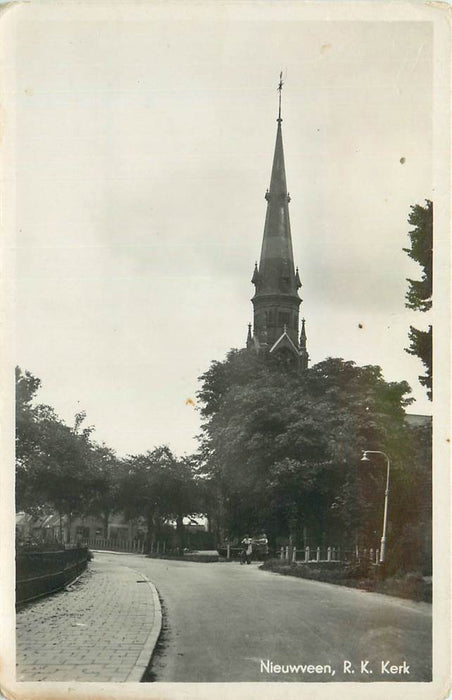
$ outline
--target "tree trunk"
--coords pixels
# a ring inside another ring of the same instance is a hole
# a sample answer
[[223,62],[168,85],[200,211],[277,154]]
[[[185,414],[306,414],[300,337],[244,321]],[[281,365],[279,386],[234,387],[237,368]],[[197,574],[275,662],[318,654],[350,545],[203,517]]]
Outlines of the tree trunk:
[[69,512],[67,515],[67,521],[66,532],[67,534],[66,539],[66,543],[70,543],[71,541],[71,533],[72,517],[72,513]]
[[108,539],[108,534],[109,518],[110,512],[108,511],[104,511],[103,516],[103,527],[104,533],[103,535],[105,539]]
[[178,552],[181,557],[184,549],[184,534],[183,519],[183,515],[179,514],[176,519],[176,528],[178,548]]
[[154,536],[154,512],[152,509],[148,509],[146,513],[147,534],[145,540],[145,552],[149,554],[151,551],[151,545],[153,544]]
[[160,518],[159,514],[157,510],[155,510],[153,516],[153,524],[152,541],[155,549],[159,538],[160,532]]

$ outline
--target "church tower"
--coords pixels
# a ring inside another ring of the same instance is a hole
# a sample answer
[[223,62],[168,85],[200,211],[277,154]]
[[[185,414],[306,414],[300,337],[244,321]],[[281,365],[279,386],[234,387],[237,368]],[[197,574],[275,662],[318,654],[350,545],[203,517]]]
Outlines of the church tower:
[[301,301],[298,293],[301,283],[298,271],[294,264],[289,214],[290,197],[287,189],[282,136],[281,95],[283,83],[281,74],[278,88],[279,94],[279,107],[275,148],[269,188],[266,193],[267,208],[259,267],[256,263],[252,279],[256,291],[252,300],[254,311],[253,333],[250,325],[248,331],[247,348],[270,353],[283,352],[294,358],[302,369],[306,369],[309,357],[306,348],[306,338],[305,323],[303,319],[301,332],[299,336],[299,308]]

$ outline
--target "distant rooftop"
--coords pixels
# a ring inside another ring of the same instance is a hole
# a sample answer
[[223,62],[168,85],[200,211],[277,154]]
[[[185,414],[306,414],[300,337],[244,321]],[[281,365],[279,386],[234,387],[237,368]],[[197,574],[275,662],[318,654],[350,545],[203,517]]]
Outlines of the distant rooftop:
[[432,415],[416,414],[409,414],[407,413],[405,417],[406,422],[412,427],[416,427],[426,425],[432,425]]

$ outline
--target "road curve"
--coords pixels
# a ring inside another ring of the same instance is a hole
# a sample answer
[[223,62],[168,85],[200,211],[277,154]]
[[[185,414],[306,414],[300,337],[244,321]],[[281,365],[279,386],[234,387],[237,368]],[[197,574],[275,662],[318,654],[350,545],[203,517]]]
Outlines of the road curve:
[[[260,570],[256,564],[244,566],[234,563],[197,563],[139,558],[139,568],[157,587],[163,604],[166,627],[151,668],[153,680],[161,682],[293,681],[297,682],[376,681],[431,681],[431,606],[325,583],[298,579]],[[115,557],[115,564],[131,566],[130,557]],[[95,556],[110,557],[115,555],[103,554]]]

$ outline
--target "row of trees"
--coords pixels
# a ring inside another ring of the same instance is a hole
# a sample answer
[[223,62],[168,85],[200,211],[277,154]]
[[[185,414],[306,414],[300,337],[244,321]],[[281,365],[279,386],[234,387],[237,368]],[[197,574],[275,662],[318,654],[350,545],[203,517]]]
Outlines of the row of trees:
[[240,538],[245,531],[256,533],[265,531],[272,543],[279,537],[290,537],[301,544],[375,545],[380,531],[384,486],[384,464],[363,468],[360,459],[364,449],[382,449],[392,456],[391,523],[398,540],[410,545],[410,557],[420,555],[418,538],[420,527],[428,531],[431,514],[430,491],[430,427],[409,428],[405,421],[405,407],[410,404],[406,382],[385,382],[378,366],[357,367],[353,362],[330,358],[301,373],[274,358],[265,358],[242,350],[230,352],[225,362],[215,362],[201,378],[202,386],[198,396],[204,421],[199,455],[177,459],[167,446],[119,460],[111,449],[92,440],[92,428],[83,426],[85,416],[78,413],[72,427],[61,421],[50,407],[33,401],[41,382],[30,374],[17,369],[17,460],[16,483],[17,509],[38,515],[56,511],[70,520],[76,515],[95,515],[103,520],[106,535],[110,514],[122,511],[128,519],[146,518],[149,546],[167,520],[176,521],[179,547],[183,546],[183,516],[199,512],[207,514],[218,541]]
[[16,368],[16,510],[40,516],[55,512],[66,518],[69,526],[73,517],[81,515],[92,515],[102,519],[106,537],[110,518],[113,513],[123,512],[129,519],[142,518],[146,520],[149,545],[167,519],[176,521],[181,547],[183,517],[200,509],[202,489],[197,487],[193,460],[186,458],[178,460],[166,445],[143,454],[119,459],[111,448],[93,441],[93,427],[83,427],[86,417],[83,412],[76,415],[73,427],[65,424],[50,406],[35,402],[41,382],[29,372]]

